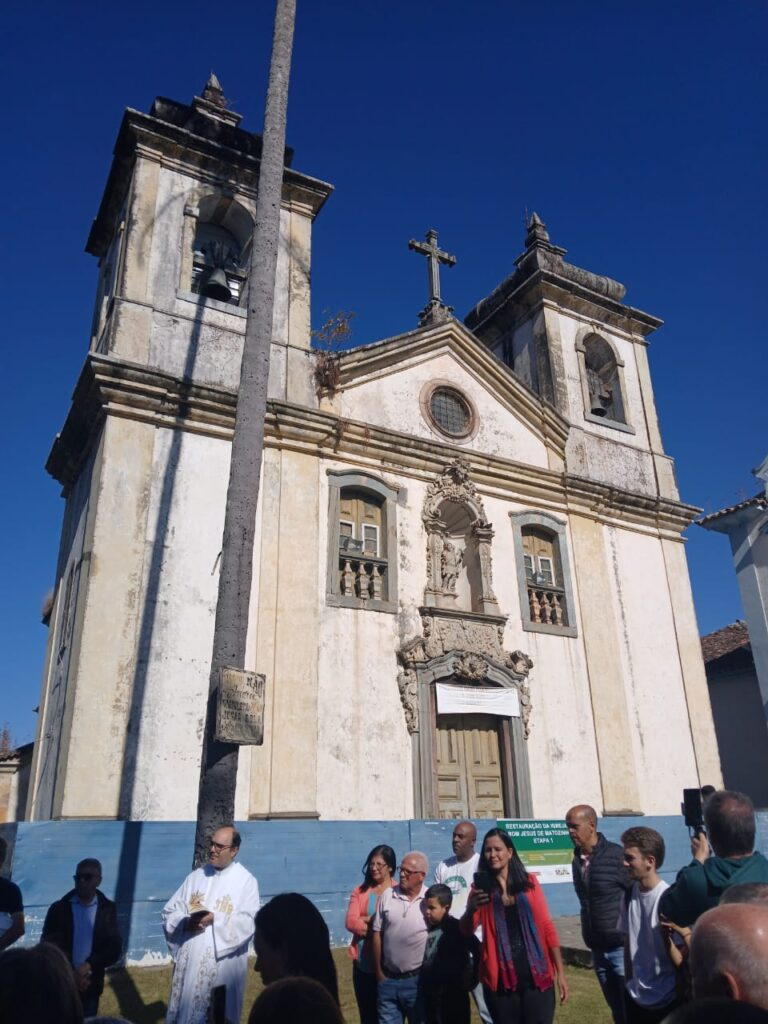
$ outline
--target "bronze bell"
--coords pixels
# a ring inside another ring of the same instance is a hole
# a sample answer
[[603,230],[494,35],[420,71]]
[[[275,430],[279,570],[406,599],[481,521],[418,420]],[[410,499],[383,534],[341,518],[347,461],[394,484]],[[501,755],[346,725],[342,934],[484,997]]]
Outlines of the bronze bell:
[[606,409],[600,402],[593,399],[592,406],[590,410],[591,414],[595,416],[602,417],[606,417]]
[[200,292],[206,297],[223,302],[229,302],[232,296],[227,281],[226,275],[223,269],[217,267],[212,270],[208,276]]

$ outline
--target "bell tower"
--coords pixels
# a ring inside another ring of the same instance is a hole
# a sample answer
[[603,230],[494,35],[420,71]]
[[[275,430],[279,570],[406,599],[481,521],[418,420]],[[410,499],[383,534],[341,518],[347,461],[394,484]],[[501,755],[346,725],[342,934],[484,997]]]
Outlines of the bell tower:
[[[211,74],[201,94],[187,104],[158,96],[147,113],[126,109],[117,137],[110,173],[85,249],[98,259],[99,276],[89,349],[66,420],[50,454],[46,469],[62,485],[65,507],[28,811],[29,817],[186,818],[194,806],[199,764],[199,728],[206,697],[230,447],[248,305],[248,283],[262,138],[240,127],[241,116],[230,108],[218,78]],[[311,224],[333,188],[292,168],[292,151],[286,148],[268,398],[287,407],[316,408],[310,344]],[[153,783],[167,758],[175,761],[181,787],[159,787]],[[92,786],[94,764],[100,764],[99,787]]]
[[[99,259],[99,280],[90,351],[149,366],[202,383],[237,387],[247,306],[247,275],[258,185],[261,137],[240,128],[241,116],[230,109],[218,78],[212,73],[202,92],[187,105],[158,96],[148,115],[128,108],[118,133],[111,172],[85,248]],[[293,152],[286,148],[270,396],[315,405],[308,365],[310,338],[309,306],[312,221],[332,190],[329,185],[291,169]]]

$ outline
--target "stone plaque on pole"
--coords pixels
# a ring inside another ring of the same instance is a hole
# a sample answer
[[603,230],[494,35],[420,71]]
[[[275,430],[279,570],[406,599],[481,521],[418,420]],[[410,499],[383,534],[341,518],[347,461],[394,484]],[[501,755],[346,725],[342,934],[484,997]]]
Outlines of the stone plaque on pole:
[[263,745],[263,735],[265,675],[222,666],[219,673],[219,680],[215,740],[242,745]]

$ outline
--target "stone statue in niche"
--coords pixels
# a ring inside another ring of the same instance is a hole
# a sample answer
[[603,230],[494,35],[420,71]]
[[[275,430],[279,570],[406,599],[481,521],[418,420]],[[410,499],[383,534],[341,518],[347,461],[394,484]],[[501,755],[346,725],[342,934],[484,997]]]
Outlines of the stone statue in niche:
[[454,594],[456,590],[456,584],[465,556],[464,550],[459,550],[452,541],[444,538],[441,559],[441,580],[443,591],[449,594]]
[[[454,609],[462,605],[465,610],[481,614],[499,615],[499,606],[492,587],[492,541],[495,533],[487,519],[481,496],[470,477],[470,463],[463,457],[458,457],[444,467],[439,476],[428,485],[422,513],[427,542],[425,606]],[[461,575],[463,568],[467,575],[466,581]]]

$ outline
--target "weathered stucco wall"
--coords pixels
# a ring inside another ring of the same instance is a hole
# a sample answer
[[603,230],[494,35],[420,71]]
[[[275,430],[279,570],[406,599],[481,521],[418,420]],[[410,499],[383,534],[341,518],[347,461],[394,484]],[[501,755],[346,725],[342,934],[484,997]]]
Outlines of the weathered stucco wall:
[[[577,593],[574,591],[574,607],[569,609],[569,617],[577,625],[578,635],[574,638],[524,631],[510,512],[537,511],[536,507],[489,497],[483,503],[496,532],[494,540],[494,588],[502,613],[508,615],[505,637],[505,649],[521,650],[531,657],[534,664],[529,676],[532,703],[531,732],[527,742],[534,809],[537,816],[560,815],[564,801],[569,804],[593,800],[602,805],[599,774],[583,638],[579,624],[581,616]],[[567,558],[573,566],[573,546],[567,530]],[[549,510],[565,523],[568,517],[560,510]],[[574,763],[579,765],[578,774],[573,771]]]
[[319,462],[314,456],[272,449],[266,452],[264,471],[264,507],[255,546],[261,558],[257,617],[252,627],[256,632],[256,670],[267,674],[264,746],[251,749],[249,811],[250,816],[285,815],[311,816],[317,813],[318,671],[319,622],[317,549],[319,484]]
[[[226,485],[229,471],[229,444],[181,431],[157,430],[154,434],[147,535],[143,555],[142,587],[145,597],[137,628],[137,655],[131,721],[133,728],[127,739],[126,766],[135,765],[135,781],[123,795],[123,806],[130,809],[131,819],[176,818],[196,807],[203,720],[209,677]],[[173,785],[158,786],[157,780],[172,773]]]
[[[621,675],[631,710],[633,762],[642,809],[654,813],[672,813],[679,805],[682,788],[709,783],[709,777],[698,775],[690,722],[662,546],[658,538],[627,530],[604,527],[614,603],[620,631]],[[718,785],[719,771],[711,784]]]
[[[42,682],[27,815],[34,818],[47,818],[53,815],[56,783],[62,746],[66,751],[67,738],[64,721],[69,679],[76,666],[72,661],[72,650],[79,646],[82,617],[88,582],[88,562],[83,559],[86,539],[89,535],[89,516],[95,516],[94,470],[100,460],[98,444],[85,464],[77,481],[67,496],[56,572],[55,597],[51,613]],[[67,583],[71,572],[73,581],[69,596],[70,610],[65,614]],[[69,623],[69,636],[64,639],[65,617]]]
[[401,488],[398,509],[398,595],[402,609],[401,614],[333,607],[326,604],[328,524],[328,469],[350,468],[341,462],[324,461],[321,465],[319,506],[321,521],[317,554],[318,584],[316,595],[320,611],[318,666],[318,809],[323,817],[376,818],[380,816],[408,817],[413,809],[411,747],[397,685],[398,666],[396,656],[405,619],[414,630],[412,610],[419,599],[414,588],[413,557],[422,548],[420,511],[424,485],[397,474],[376,474],[388,485]]

